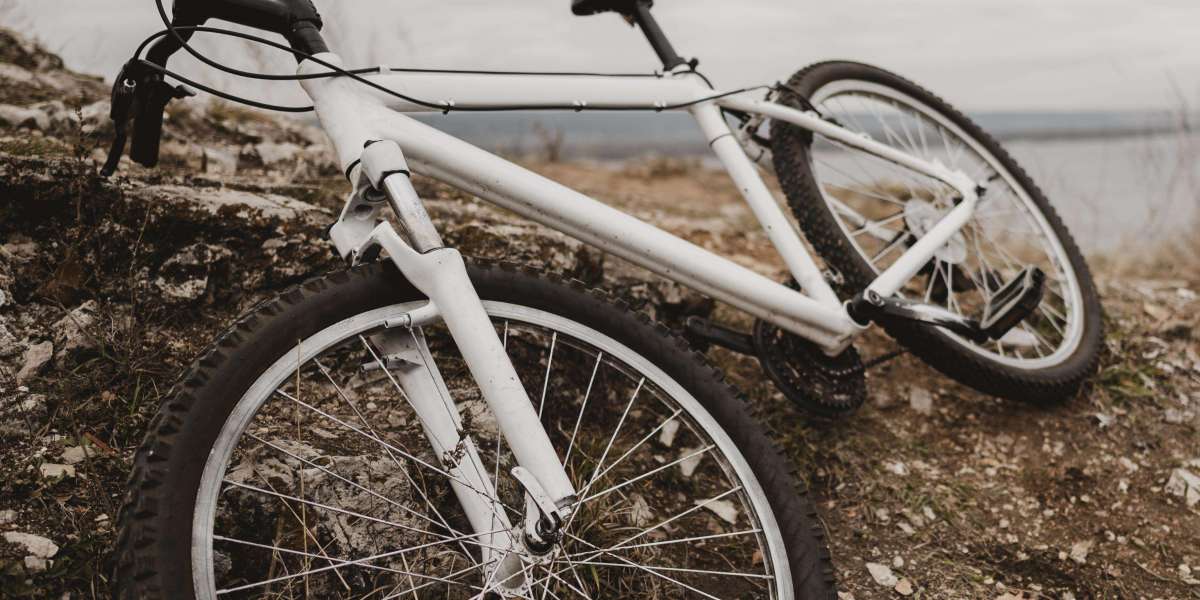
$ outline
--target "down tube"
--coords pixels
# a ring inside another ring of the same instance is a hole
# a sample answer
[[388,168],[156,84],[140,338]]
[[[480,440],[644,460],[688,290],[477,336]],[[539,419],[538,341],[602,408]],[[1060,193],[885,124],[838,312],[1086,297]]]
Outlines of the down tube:
[[400,143],[419,171],[470,192],[532,220],[562,232],[633,263],[730,304],[833,350],[842,348],[848,338],[859,330],[842,307],[825,305],[739,265],[557,183],[406,116],[396,114],[379,125],[380,132]]

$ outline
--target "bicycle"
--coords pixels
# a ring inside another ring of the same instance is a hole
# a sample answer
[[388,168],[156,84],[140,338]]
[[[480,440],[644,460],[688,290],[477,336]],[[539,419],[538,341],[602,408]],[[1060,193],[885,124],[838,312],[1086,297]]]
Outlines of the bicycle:
[[[137,454],[118,530],[117,597],[212,598],[219,596],[546,598],[575,597],[835,598],[833,570],[816,514],[781,456],[718,373],[676,335],[594,290],[525,269],[469,262],[444,244],[409,180],[414,169],[741,309],[758,319],[752,335],[709,322],[691,322],[689,336],[757,355],[782,391],[816,410],[838,415],[862,403],[864,366],[851,344],[873,322],[947,375],[992,394],[1043,403],[1072,393],[1094,369],[1103,335],[1097,295],[1086,264],[1049,202],[997,143],[944,101],[905,79],[860,63],[826,62],[803,69],[786,83],[722,92],[675,52],[650,12],[651,0],[572,0],[576,14],[617,12],[642,30],[664,65],[656,74],[527,73],[373,68],[348,70],[322,39],[317,8],[304,0],[176,0],[171,19],[157,0],[166,30],[145,41],[114,83],[112,115],[118,131],[105,173],[116,170],[133,120],[133,160],[154,167],[166,104],[192,92],[167,77],[255,106],[285,110],[202,86],[166,69],[168,57],[183,48],[207,64],[243,76],[301,82],[354,188],[328,236],[351,269],[311,281],[259,306],[219,337],[168,395]],[[413,119],[402,112],[515,110],[688,110],[742,193],[795,279],[779,283]],[[246,73],[211,61],[187,44],[197,31],[244,38],[293,52],[300,64],[297,76]],[[823,272],[762,180],[755,162],[771,163],[804,234],[828,263]],[[288,44],[204,25],[214,18],[284,35]],[[1023,224],[1022,239],[1001,236]]]

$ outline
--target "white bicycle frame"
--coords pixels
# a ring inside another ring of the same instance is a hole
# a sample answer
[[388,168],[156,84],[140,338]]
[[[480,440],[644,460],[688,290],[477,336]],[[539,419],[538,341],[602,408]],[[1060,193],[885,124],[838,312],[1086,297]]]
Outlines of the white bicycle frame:
[[[430,304],[394,324],[411,328],[443,319],[493,412],[519,464],[530,472],[562,515],[570,511],[576,494],[468,278],[458,251],[443,247],[409,181],[409,160],[415,170],[727,303],[807,339],[836,354],[866,328],[852,319],[774,198],[721,112],[723,108],[785,121],[946,183],[957,191],[962,201],[871,283],[868,289],[886,298],[899,291],[972,216],[977,202],[977,183],[963,173],[902,152],[822,119],[818,114],[751,97],[749,93],[721,95],[695,74],[687,71],[653,76],[514,75],[387,72],[369,78],[383,87],[452,109],[554,108],[689,111],[803,291],[797,291],[401,113],[435,110],[376,90],[345,77],[306,79],[302,84],[314,102],[319,119],[356,188],[330,235],[343,256],[356,261],[373,246],[381,246],[400,271],[430,299]],[[424,424],[436,449],[457,448],[464,444],[454,423]],[[495,506],[464,500],[476,530],[494,516]],[[461,461],[461,474],[476,490],[493,491],[487,472],[472,470]],[[385,195],[400,219],[408,242],[378,216]],[[432,372],[433,381],[404,383],[427,392],[438,389],[441,378]],[[323,73],[326,69],[308,60],[300,66],[301,74]],[[324,54],[317,58],[341,66],[336,54]],[[416,396],[440,396],[428,393],[408,395],[413,403],[425,402]]]

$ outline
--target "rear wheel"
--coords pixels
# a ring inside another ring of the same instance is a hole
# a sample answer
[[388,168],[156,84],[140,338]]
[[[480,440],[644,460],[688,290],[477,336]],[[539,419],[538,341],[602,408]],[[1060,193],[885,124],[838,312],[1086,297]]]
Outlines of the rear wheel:
[[[372,265],[312,282],[257,309],[218,341],[165,404],[135,461],[128,504],[122,512],[117,583],[121,598],[309,597],[336,598],[481,598],[501,588],[491,565],[515,563],[526,586],[506,585],[503,596],[533,598],[834,598],[831,564],[812,505],[798,494],[787,465],[715,370],[665,330],[582,289],[497,267],[473,267],[470,275],[581,498],[559,544],[543,555],[498,546],[492,532],[473,532],[452,491],[442,458],[433,453],[392,372],[406,366],[390,363],[376,344],[386,322],[419,306],[425,301],[391,266]],[[497,484],[496,498],[511,524],[522,523],[523,493],[509,473],[515,462],[491,414],[442,325],[422,329],[441,374],[483,463]]]
[[[805,109],[803,97],[827,119],[903,151],[966,173],[985,188],[972,221],[944,246],[900,295],[944,307],[961,315],[981,318],[989,297],[1027,265],[1037,266],[1047,274],[1045,298],[1033,314],[1000,340],[977,344],[942,329],[904,325],[890,326],[887,331],[923,360],[950,376],[980,390],[1003,397],[1036,402],[1052,401],[1071,395],[1096,367],[1102,340],[1101,307],[1088,267],[1067,229],[1044,195],[1000,145],[960,112],[916,84],[876,67],[850,62],[826,62],[807,67],[790,80],[783,100]],[[806,235],[828,263],[842,274],[847,294],[857,294],[955,205],[956,191],[941,182],[789,124],[776,122],[770,128],[775,167],[788,200]]]

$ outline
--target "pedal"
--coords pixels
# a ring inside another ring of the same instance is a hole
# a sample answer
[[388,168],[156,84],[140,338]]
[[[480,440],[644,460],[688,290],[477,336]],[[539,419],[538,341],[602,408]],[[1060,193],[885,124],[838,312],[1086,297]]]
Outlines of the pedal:
[[1042,300],[1044,293],[1045,273],[1037,267],[1027,266],[1011,281],[1006,284],[991,297],[984,311],[984,315],[980,325],[991,339],[1000,339],[1014,327],[1034,312]]
[[985,308],[982,322],[950,311],[942,307],[898,298],[884,298],[869,289],[849,303],[848,311],[853,319],[864,324],[872,322],[885,326],[891,323],[904,322],[928,325],[944,328],[977,343],[1000,339],[1035,310],[1040,303],[1044,292],[1045,274],[1036,267],[1028,266],[993,295]]
[[975,319],[962,316],[938,306],[893,297],[885,298],[873,291],[867,290],[848,303],[848,312],[855,321],[864,324],[872,322],[885,326],[902,322],[934,326],[943,328],[963,336],[975,343],[983,343],[990,339],[988,334]]
[[737,353],[749,355],[756,355],[753,337],[749,335],[714,323],[710,320],[695,316],[686,318],[685,328],[688,335],[703,341],[720,346]]

